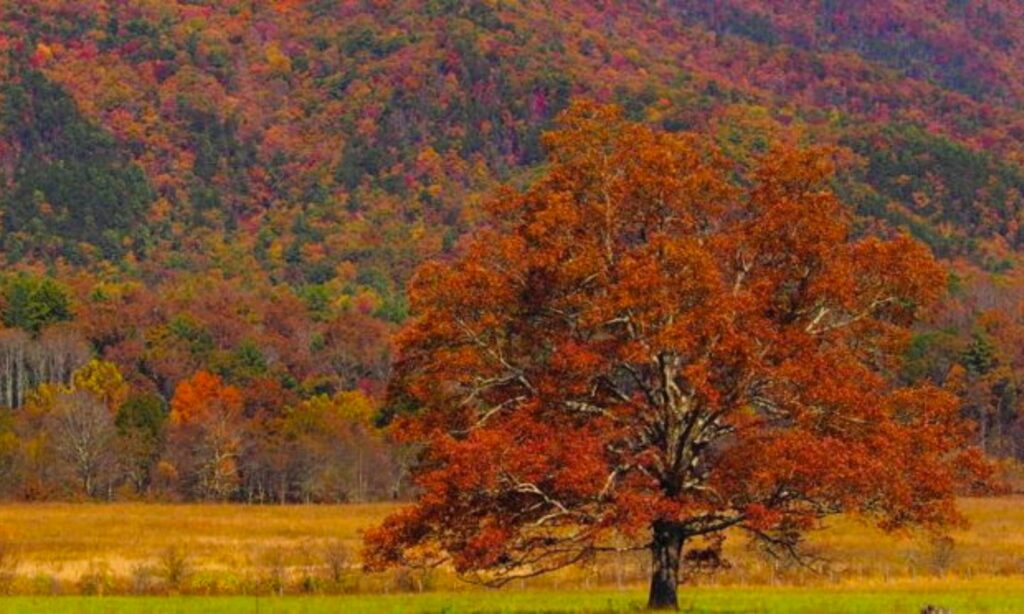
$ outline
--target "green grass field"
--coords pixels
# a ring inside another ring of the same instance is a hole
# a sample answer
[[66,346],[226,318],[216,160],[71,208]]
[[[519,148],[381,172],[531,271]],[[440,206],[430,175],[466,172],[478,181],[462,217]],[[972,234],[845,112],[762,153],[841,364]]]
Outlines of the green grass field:
[[[557,591],[476,591],[462,593],[431,593],[416,595],[372,595],[329,597],[82,597],[10,598],[0,601],[0,611],[16,613],[88,613],[93,614],[131,612],[162,614],[193,612],[233,614],[275,612],[299,614],[343,613],[480,612],[625,612],[641,610],[645,595],[634,591]],[[681,609],[685,612],[873,613],[877,612],[916,613],[926,604],[938,605],[959,613],[1015,613],[1024,611],[1024,585],[1002,591],[996,587],[868,590],[837,590],[790,588],[686,588],[681,595]]]

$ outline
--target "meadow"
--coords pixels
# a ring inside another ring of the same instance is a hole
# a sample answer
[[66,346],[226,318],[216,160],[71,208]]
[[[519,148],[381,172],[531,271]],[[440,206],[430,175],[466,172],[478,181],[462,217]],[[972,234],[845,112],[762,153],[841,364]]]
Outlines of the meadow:
[[[2,603],[7,611],[31,614],[78,612],[96,613],[141,612],[156,614],[175,614],[187,611],[221,614],[248,614],[258,612],[281,612],[290,614],[351,613],[478,612],[629,612],[642,610],[646,596],[639,590],[560,591],[529,590],[503,592],[487,595],[478,592],[442,592],[411,595],[362,595],[295,597],[33,597],[12,598]],[[729,613],[775,612],[808,614],[833,613],[917,612],[925,605],[938,604],[954,612],[1019,613],[1024,603],[1024,585],[1014,587],[996,586],[894,586],[882,589],[707,587],[690,588],[680,595],[680,609],[685,612]]]
[[[553,575],[513,584],[499,591],[466,585],[443,571],[427,574],[405,570],[376,574],[362,573],[358,561],[361,532],[396,506],[389,504],[302,506],[177,505],[144,503],[91,504],[52,503],[0,505],[0,587],[8,596],[0,604],[3,611],[285,612],[372,611],[627,611],[641,607],[648,569],[645,555],[607,557]],[[941,537],[912,533],[888,536],[853,518],[835,518],[807,544],[822,564],[815,570],[773,559],[733,534],[724,549],[728,567],[689,578],[681,596],[683,608],[695,611],[849,612],[912,611],[932,602],[960,611],[1009,612],[1024,609],[1024,496],[961,500],[960,506],[972,524]]]

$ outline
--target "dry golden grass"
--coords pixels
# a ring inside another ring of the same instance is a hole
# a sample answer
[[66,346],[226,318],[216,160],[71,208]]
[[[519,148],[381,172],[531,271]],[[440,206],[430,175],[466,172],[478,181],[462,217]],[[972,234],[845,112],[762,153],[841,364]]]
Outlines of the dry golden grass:
[[115,573],[128,573],[134,566],[156,562],[169,548],[183,548],[193,569],[239,569],[258,564],[272,555],[282,555],[289,566],[305,564],[307,559],[317,556],[329,541],[339,540],[354,553],[358,551],[361,530],[377,522],[393,505],[299,506],[179,505],[138,503],[108,504],[45,503],[0,505],[0,537],[18,549],[21,574],[42,570],[63,578],[74,577],[91,564],[104,563]]
[[[181,505],[130,503],[122,504],[0,504],[0,545],[15,552],[17,579],[3,590],[16,593],[118,592],[251,593],[337,592],[448,589],[464,587],[445,573],[426,576],[404,572],[367,577],[357,570],[360,532],[380,520],[395,505],[291,506]],[[828,561],[822,574],[771,559],[748,545],[738,534],[729,537],[725,554],[732,567],[690,580],[698,584],[763,586],[810,585],[931,587],[937,584],[975,586],[1024,582],[1024,496],[963,500],[960,507],[971,521],[971,528],[950,532],[951,541],[920,534],[887,535],[852,518],[837,518],[808,541],[812,552]],[[639,554],[607,557],[578,568],[519,584],[517,588],[631,587],[647,580],[647,557]],[[175,565],[175,557],[182,560],[184,578],[169,581],[167,567]]]
[[864,576],[911,576],[923,574],[943,575],[939,572],[970,578],[976,575],[1010,575],[1024,573],[1024,496],[961,499],[959,505],[971,525],[966,529],[949,531],[948,536],[953,540],[945,547],[933,536],[923,534],[889,535],[850,518],[831,519],[826,530],[812,535],[808,542],[833,561],[832,568],[856,572]]
[[819,572],[814,572],[764,555],[738,535],[727,541],[725,550],[726,558],[734,563],[732,568],[707,579],[717,584],[762,584],[883,583],[896,581],[926,584],[937,578],[944,582],[959,579],[970,582],[987,577],[1013,576],[1024,573],[1024,496],[961,499],[960,508],[971,524],[967,529],[955,529],[942,536],[919,532],[887,534],[856,518],[838,517],[827,520],[825,529],[809,535],[805,549],[823,560]]

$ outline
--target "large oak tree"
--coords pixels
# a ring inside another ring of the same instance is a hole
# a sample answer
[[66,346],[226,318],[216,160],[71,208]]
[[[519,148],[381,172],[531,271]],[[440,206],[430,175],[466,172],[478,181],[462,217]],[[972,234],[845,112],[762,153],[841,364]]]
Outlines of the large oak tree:
[[577,103],[560,118],[560,129],[546,136],[550,165],[528,190],[508,190],[491,206],[491,224],[469,239],[455,258],[423,266],[411,287],[413,318],[400,335],[393,398],[414,410],[397,424],[401,435],[424,446],[414,474],[421,493],[417,504],[395,514],[366,538],[368,566],[448,562],[460,573],[491,584],[550,571],[627,544],[653,553],[650,607],[674,607],[685,545],[730,529],[745,531],[777,550],[788,551],[825,516],[843,512],[865,514],[886,528],[956,521],[953,496],[959,487],[982,482],[987,474],[951,395],[933,387],[895,387],[890,378],[916,315],[941,295],[946,275],[924,246],[907,237],[854,237],[849,214],[827,187],[832,170],[826,151],[778,146],[751,172],[733,168],[696,136],[664,133],[624,120],[616,108]]

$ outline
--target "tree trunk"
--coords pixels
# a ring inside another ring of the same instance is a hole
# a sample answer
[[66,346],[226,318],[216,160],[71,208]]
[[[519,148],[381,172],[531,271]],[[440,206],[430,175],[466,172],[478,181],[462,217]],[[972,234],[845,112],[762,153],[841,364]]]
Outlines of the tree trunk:
[[679,527],[670,523],[658,521],[654,523],[653,529],[652,556],[652,573],[648,605],[648,609],[673,610],[678,609],[677,589],[679,581],[680,557],[685,536]]

